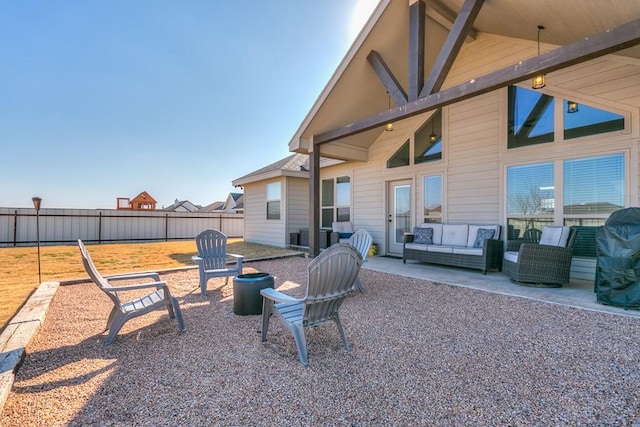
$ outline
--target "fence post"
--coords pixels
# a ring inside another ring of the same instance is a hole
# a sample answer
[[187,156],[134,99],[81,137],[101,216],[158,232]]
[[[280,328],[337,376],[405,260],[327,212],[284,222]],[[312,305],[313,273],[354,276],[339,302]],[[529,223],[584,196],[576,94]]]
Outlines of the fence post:
[[101,240],[102,222],[102,212],[99,212],[99,216],[98,231],[98,243],[101,244]]
[[17,214],[17,210],[14,210],[14,225],[13,230],[14,228],[14,233],[13,239],[14,247],[17,246],[17,222],[18,218]]
[[165,215],[165,242],[169,241],[168,240],[168,222],[169,216],[167,212]]

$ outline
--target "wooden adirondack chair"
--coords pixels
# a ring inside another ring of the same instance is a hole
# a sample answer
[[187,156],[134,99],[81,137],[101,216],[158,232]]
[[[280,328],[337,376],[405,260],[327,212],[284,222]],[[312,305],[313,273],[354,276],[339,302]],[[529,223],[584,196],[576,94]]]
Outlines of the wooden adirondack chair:
[[[372,237],[369,232],[363,229],[359,229],[349,238],[348,243],[357,249],[363,259],[363,262],[366,262],[367,260],[369,250],[372,244]],[[362,294],[364,291],[361,281],[358,276],[355,283]]]
[[354,289],[354,284],[363,261],[358,251],[351,245],[344,243],[337,243],[325,250],[308,265],[308,280],[307,293],[304,298],[294,298],[270,288],[259,291],[264,298],[263,302],[262,341],[266,341],[269,322],[272,313],[281,319],[294,336],[300,360],[304,366],[308,366],[307,349],[304,328],[318,326],[328,321],[335,322],[346,350],[350,351],[339,316],[338,312],[344,300]]
[[[198,263],[201,293],[202,297],[206,296],[207,283],[210,278],[221,277],[226,277],[225,284],[226,285],[230,276],[236,276],[242,274],[242,269],[243,255],[227,254],[227,236],[216,230],[205,230],[196,236],[195,240],[197,245],[198,255],[191,258]],[[235,265],[231,266],[227,266],[227,257],[233,257],[236,261]]]
[[[159,273],[144,273],[103,277],[96,268],[83,242],[78,240],[79,247],[84,267],[92,280],[112,301],[114,306],[109,315],[105,331],[109,330],[105,345],[111,344],[122,327],[127,321],[155,310],[167,308],[170,319],[176,319],[180,332],[186,331],[181,310],[176,298],[171,295],[166,281],[160,281]],[[122,301],[117,292],[145,289],[154,288],[156,290],[144,296],[127,301]],[[152,278],[154,282],[113,287],[110,282],[121,280],[139,279],[140,278]]]

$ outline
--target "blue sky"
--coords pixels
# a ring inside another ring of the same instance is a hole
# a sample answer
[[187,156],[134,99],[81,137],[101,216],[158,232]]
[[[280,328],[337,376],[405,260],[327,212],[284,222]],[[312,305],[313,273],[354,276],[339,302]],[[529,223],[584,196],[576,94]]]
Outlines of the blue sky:
[[43,197],[43,208],[116,208],[116,197],[132,197],[147,190],[163,207],[184,198],[202,206],[223,199],[235,190],[230,181],[289,155],[287,144],[375,7],[378,0],[273,0],[266,1],[166,0],[72,0],[50,1],[21,0],[0,2],[0,143],[1,150],[0,187],[0,207],[32,207],[31,196]]

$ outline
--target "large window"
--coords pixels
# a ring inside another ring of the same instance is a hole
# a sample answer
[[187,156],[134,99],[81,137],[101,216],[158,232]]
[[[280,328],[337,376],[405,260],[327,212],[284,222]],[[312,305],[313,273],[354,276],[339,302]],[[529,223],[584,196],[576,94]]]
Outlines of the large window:
[[[625,130],[625,119],[623,115],[604,110],[566,99],[555,101],[553,97],[540,92],[516,86],[509,86],[508,91],[508,137],[507,144],[508,148],[514,148],[531,145],[552,142],[556,140],[566,140],[616,131]],[[557,108],[563,107],[561,128],[564,130],[562,135],[554,135],[554,105],[557,101]]]
[[537,164],[508,167],[507,172],[507,214],[508,238],[524,237],[538,233],[544,226],[553,224],[555,203],[554,170],[554,164],[550,162]]
[[579,104],[569,100],[564,100],[563,117],[564,139],[570,139],[620,130],[624,130],[624,116],[603,110],[583,104]]
[[414,164],[417,164],[430,161],[439,160],[442,158],[442,115],[440,109],[415,133],[414,142]]
[[[509,167],[507,169],[507,221],[509,238],[534,236],[546,225],[550,225],[561,218],[565,226],[581,225],[586,226],[594,226],[603,225],[612,212],[625,207],[626,194],[625,181],[625,153],[607,155]],[[561,182],[562,192],[555,192],[556,184]],[[554,171],[559,175],[554,177]]]
[[280,220],[281,216],[281,182],[274,182],[266,185],[266,220]]
[[423,210],[423,223],[442,223],[442,175],[424,176]]
[[387,168],[394,168],[404,166],[408,166],[410,163],[410,150],[409,139],[392,155],[392,157],[387,160]]
[[540,92],[527,89],[515,86],[510,86],[508,90],[508,148],[513,148],[536,144],[551,142],[554,140],[554,128],[553,97],[544,94]]
[[346,222],[350,221],[351,188],[350,177],[345,176],[335,178],[323,179],[321,185],[321,227],[326,228],[331,228],[333,222]]
[[612,155],[568,160],[563,161],[563,171],[564,179],[563,192],[564,196],[563,209],[566,225],[602,225],[607,217],[613,212],[624,207],[625,203],[625,156],[621,153]]

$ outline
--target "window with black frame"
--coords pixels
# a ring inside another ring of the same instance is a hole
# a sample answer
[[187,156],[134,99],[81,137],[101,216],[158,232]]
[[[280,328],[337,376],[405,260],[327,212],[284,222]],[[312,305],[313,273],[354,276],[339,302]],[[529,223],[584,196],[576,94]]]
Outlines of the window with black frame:
[[508,148],[514,148],[537,144],[552,142],[554,141],[554,118],[553,97],[539,92],[511,85],[508,89]]

